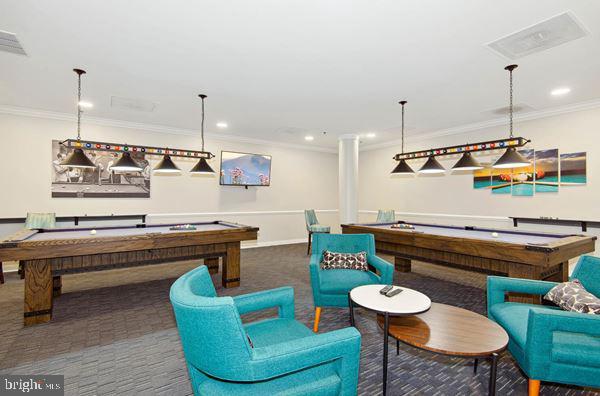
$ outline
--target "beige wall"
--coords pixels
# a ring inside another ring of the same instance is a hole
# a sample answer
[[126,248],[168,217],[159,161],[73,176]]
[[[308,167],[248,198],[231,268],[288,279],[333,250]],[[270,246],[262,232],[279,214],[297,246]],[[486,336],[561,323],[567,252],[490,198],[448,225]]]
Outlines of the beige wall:
[[[28,211],[55,212],[59,215],[87,214],[162,213],[176,213],[195,214],[164,218],[159,216],[151,217],[151,221],[198,219],[221,219],[256,225],[261,228],[259,241],[265,244],[306,238],[302,209],[309,208],[330,210],[319,214],[323,221],[332,225],[337,222],[337,155],[307,150],[223,140],[208,140],[205,147],[218,156],[210,164],[218,171],[221,150],[253,152],[272,155],[272,182],[270,187],[251,187],[247,188],[220,186],[217,177],[192,176],[185,172],[180,176],[152,175],[150,199],[102,199],[50,198],[51,172],[51,140],[76,137],[74,122],[31,117],[0,114],[0,130],[3,152],[0,158],[2,197],[0,217],[24,217]],[[84,120],[82,136],[90,140],[196,149],[200,149],[200,137],[160,133],[134,129],[86,124]],[[177,160],[183,170],[191,168],[195,162]],[[153,165],[160,158],[154,158]]]

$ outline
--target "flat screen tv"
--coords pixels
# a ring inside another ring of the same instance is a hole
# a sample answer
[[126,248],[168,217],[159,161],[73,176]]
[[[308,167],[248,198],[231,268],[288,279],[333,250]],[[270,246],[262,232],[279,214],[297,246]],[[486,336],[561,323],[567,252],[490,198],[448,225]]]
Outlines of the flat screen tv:
[[222,151],[221,154],[220,177],[220,185],[241,186],[270,186],[271,174],[271,156],[267,155]]

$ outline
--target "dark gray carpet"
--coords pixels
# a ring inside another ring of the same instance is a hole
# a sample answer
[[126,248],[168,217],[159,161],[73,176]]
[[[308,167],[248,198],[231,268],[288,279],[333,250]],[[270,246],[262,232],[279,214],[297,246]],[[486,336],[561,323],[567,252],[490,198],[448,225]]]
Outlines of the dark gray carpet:
[[[75,395],[118,394],[171,395],[187,395],[191,393],[178,336],[168,298],[169,287],[177,276],[194,267],[199,263],[178,263],[67,276],[63,277],[63,296],[55,300],[54,318],[51,323],[26,328],[22,328],[23,284],[14,274],[10,274],[5,285],[0,286],[0,374],[65,374],[66,394]],[[434,354],[401,345],[400,357],[395,355],[395,344],[390,342],[389,395],[486,395],[489,370],[483,362],[477,375],[473,375],[471,361]],[[242,284],[240,288],[225,290],[218,287],[218,293],[232,295],[287,285],[295,287],[297,318],[312,328],[313,311],[305,244],[242,250]],[[423,264],[413,264],[414,274],[396,274],[395,283],[422,291],[435,301],[463,307],[481,313],[485,313],[485,291],[471,285],[482,284],[467,278],[480,276]],[[382,334],[371,315],[357,309],[357,327],[363,335],[359,392],[365,395],[379,394],[381,390]],[[498,395],[526,395],[526,380],[508,353],[503,353],[498,372]],[[323,309],[320,332],[341,328],[348,325],[347,309]],[[542,395],[581,395],[598,393],[554,384],[543,384]],[[253,320],[265,314],[252,314],[243,319]],[[212,278],[220,286],[220,274]]]

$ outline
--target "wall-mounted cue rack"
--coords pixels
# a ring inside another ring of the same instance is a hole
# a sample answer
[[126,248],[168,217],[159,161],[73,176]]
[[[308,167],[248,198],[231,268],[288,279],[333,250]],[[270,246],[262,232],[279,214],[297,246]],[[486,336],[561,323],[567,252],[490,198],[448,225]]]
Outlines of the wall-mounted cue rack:
[[122,153],[126,152],[135,153],[137,152],[152,155],[163,155],[167,154],[174,157],[201,158],[210,159],[216,156],[212,153],[204,151],[181,149],[159,147],[136,145],[113,143],[90,141],[86,140],[68,139],[61,142],[61,144],[69,148],[75,149],[78,148],[86,150],[100,151],[117,152]]
[[511,147],[522,147],[531,141],[522,137],[515,137],[512,138],[488,141],[472,144],[468,144],[431,149],[397,154],[393,157],[396,161],[412,159],[427,158],[433,156],[442,156],[456,154],[462,154],[466,152],[475,152],[495,150]]

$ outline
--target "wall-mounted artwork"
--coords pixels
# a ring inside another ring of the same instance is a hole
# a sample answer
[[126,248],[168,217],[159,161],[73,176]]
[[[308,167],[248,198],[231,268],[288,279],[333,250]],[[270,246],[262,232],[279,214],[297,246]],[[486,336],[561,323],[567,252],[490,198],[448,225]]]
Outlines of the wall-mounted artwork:
[[560,155],[560,185],[583,185],[587,183],[586,160],[586,152],[579,152],[577,153],[568,153]]
[[52,141],[52,176],[51,193],[53,198],[150,198],[150,167],[144,153],[138,152],[131,152],[132,157],[144,170],[137,172],[118,172],[111,170],[111,166],[118,160],[120,153],[90,150],[83,150],[89,159],[97,166],[93,169],[70,168],[60,165],[72,151],[63,145],[57,140]]
[[271,171],[271,156],[267,155],[244,153],[222,151],[221,156],[220,185],[247,186],[269,186],[271,179],[270,175]]
[[492,184],[491,175],[492,177],[492,170],[491,163],[482,163],[483,169],[473,171],[473,185],[474,189],[483,189],[490,188]]
[[512,194],[512,175],[510,169],[502,169],[492,168],[491,173],[491,184],[492,194]]
[[535,151],[535,168],[536,172],[535,189],[535,193],[541,193],[558,192],[559,180],[559,160],[558,149],[552,149],[548,150],[543,150]]
[[534,194],[535,171],[534,154],[534,149],[524,149],[518,151],[522,156],[530,162],[530,166],[512,169],[512,196],[533,196]]

